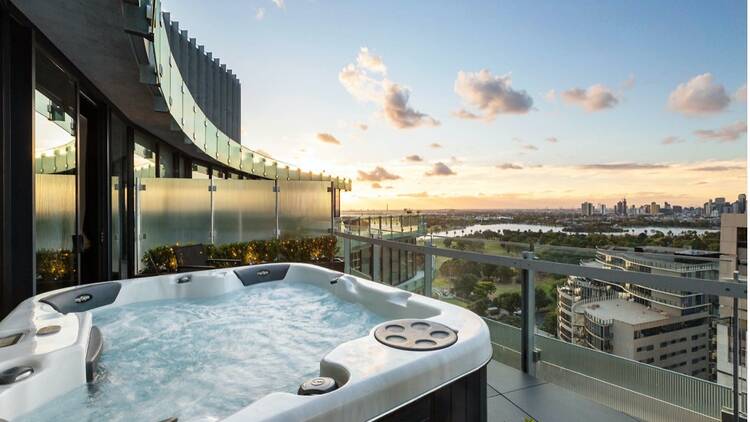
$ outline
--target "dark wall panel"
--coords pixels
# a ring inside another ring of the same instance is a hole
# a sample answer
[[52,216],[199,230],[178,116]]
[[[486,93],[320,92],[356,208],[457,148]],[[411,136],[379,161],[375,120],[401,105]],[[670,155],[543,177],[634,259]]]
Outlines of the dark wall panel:
[[34,91],[33,73],[34,63],[34,35],[31,29],[22,25],[11,17],[8,10],[0,10],[2,22],[0,26],[0,76],[1,120],[0,133],[2,180],[0,187],[2,211],[2,234],[0,266],[0,318],[7,315],[18,303],[35,294],[34,287],[34,189],[33,185],[34,167],[33,121]]

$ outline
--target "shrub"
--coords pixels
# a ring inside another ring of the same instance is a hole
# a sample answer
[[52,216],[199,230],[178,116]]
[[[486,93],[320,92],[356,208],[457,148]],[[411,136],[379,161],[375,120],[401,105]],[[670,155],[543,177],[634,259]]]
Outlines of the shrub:
[[[338,251],[337,239],[333,236],[327,235],[322,237],[296,239],[292,238],[284,239],[256,240],[218,245],[205,245],[205,253],[208,258],[240,260],[242,265],[287,261],[298,262],[331,262]],[[142,260],[145,267],[143,273],[152,274],[176,272],[178,268],[173,246],[159,246],[146,251]],[[218,266],[230,266],[233,264],[218,262]]]

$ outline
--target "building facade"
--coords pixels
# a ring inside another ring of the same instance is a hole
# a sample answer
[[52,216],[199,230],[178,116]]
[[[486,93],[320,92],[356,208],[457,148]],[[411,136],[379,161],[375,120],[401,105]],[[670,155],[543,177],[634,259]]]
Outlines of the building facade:
[[[570,276],[565,285],[558,287],[558,331],[560,338],[566,341],[667,369],[702,378],[710,378],[711,303],[705,295],[679,291],[666,291],[628,283],[621,284]],[[679,254],[638,253],[634,251],[609,249],[597,251],[595,260],[582,263],[589,266],[629,271],[707,279],[717,279],[719,264],[712,260],[699,259]]]
[[319,234],[331,229],[340,208],[340,191],[350,189],[350,181],[291,167],[244,145],[240,140],[241,85],[237,76],[161,9],[159,0],[147,2],[0,0],[0,222],[0,318],[26,298],[51,289],[86,283],[137,276],[149,249],[183,243],[218,244],[307,234],[308,228]]
[[[720,250],[721,254],[720,271],[720,278],[729,282],[738,282],[747,283],[747,214],[722,214],[721,221]],[[717,343],[716,351],[717,377],[717,383],[731,387],[733,383],[733,338],[730,319],[733,313],[733,299],[719,297],[719,321],[716,327]],[[747,392],[747,367],[746,363],[747,343],[747,299],[740,299],[738,303],[740,335],[740,341],[739,382],[741,391]],[[735,272],[738,277],[735,281]]]

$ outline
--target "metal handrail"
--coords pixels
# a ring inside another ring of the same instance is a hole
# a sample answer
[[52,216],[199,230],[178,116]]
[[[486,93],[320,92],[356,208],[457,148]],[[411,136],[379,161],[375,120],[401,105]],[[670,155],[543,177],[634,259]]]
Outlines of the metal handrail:
[[699,292],[706,294],[743,299],[747,297],[747,288],[746,284],[730,282],[625,271],[591,267],[533,259],[527,259],[494,255],[489,255],[476,252],[465,251],[412,244],[347,233],[339,231],[334,231],[333,235],[348,239],[391,248],[418,253],[510,267],[526,270],[563,275],[570,275],[623,283],[633,283],[659,289],[669,289]]

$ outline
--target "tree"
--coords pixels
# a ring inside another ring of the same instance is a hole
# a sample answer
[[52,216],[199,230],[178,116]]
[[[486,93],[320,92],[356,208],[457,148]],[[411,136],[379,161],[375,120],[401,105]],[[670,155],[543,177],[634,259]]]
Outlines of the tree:
[[485,316],[488,306],[488,302],[490,302],[486,299],[480,299],[470,304],[469,307],[470,310],[480,316]]
[[450,248],[452,244],[452,239],[448,238],[445,238],[443,241],[443,243],[446,248]]
[[472,291],[474,295],[481,299],[485,299],[489,296],[496,291],[496,286],[492,281],[488,281],[480,281],[476,283]]
[[513,268],[504,266],[500,266],[495,270],[495,275],[501,283],[511,283],[516,274],[515,270]]
[[493,278],[495,277],[499,267],[493,264],[483,263],[484,264],[480,264],[481,272],[483,277],[489,278]]
[[544,331],[548,333],[557,336],[557,314],[556,310],[552,311],[546,313],[540,328]]
[[546,308],[551,302],[550,298],[546,291],[540,287],[535,287],[535,305],[537,309]]
[[441,264],[439,270],[440,274],[446,277],[456,277],[462,273],[461,265],[461,261],[454,259],[450,259]]
[[470,295],[473,290],[479,279],[476,275],[468,273],[464,273],[456,279],[453,283],[455,292],[457,296],[466,297]]
[[520,292],[506,292],[498,295],[495,301],[498,307],[505,310],[511,314],[521,309],[522,300]]

